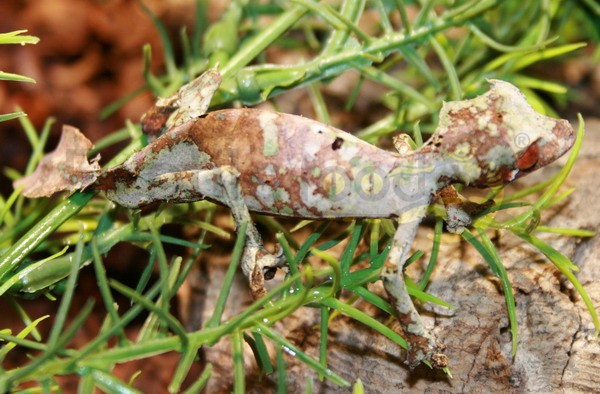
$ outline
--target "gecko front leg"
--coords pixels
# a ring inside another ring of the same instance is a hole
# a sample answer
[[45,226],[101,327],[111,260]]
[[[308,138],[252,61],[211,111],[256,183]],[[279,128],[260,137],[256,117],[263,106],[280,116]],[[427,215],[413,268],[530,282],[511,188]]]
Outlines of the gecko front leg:
[[482,213],[494,205],[494,200],[489,200],[481,204],[469,201],[458,193],[454,186],[450,185],[441,189],[438,193],[444,204],[447,216],[446,220],[447,230],[452,233],[461,234],[467,227],[471,225],[474,219]]
[[414,368],[424,361],[429,361],[436,368],[446,367],[447,359],[443,353],[443,345],[438,345],[425,328],[423,322],[416,309],[408,292],[404,278],[404,265],[406,261],[419,224],[425,212],[426,207],[422,207],[418,218],[400,219],[392,244],[387,263],[381,275],[382,282],[394,309],[395,314],[403,330],[403,336],[409,344],[407,362],[410,368]]

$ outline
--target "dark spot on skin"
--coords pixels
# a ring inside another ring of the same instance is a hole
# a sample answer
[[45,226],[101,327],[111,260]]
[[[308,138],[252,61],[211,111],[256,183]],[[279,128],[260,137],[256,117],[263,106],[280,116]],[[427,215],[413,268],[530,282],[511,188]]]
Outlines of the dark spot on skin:
[[322,130],[318,130],[317,132],[318,134],[322,134],[324,132]]
[[335,150],[339,150],[342,145],[344,141],[342,138],[338,137],[337,136],[332,144],[332,149]]

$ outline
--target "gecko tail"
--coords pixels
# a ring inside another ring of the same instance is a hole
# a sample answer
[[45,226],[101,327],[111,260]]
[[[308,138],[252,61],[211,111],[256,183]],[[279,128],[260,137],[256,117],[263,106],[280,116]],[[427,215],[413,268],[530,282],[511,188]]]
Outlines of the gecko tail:
[[31,174],[14,182],[13,187],[21,192],[24,196],[32,198],[47,197],[62,191],[74,191],[84,189],[95,183],[102,170],[98,163],[99,155],[88,162],[87,154],[93,145],[76,127],[64,125],[60,140],[55,150],[42,157],[35,171]]

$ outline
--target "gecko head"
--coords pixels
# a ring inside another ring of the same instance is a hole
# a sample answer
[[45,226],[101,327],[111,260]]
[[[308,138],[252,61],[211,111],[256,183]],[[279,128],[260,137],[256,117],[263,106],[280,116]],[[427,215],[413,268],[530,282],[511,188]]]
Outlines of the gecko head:
[[450,159],[452,169],[448,178],[477,187],[487,187],[508,183],[550,163],[562,156],[573,145],[575,136],[573,128],[566,120],[556,119],[540,114],[533,109],[519,89],[507,82],[498,80],[490,80],[491,89],[483,95],[467,100],[445,103],[440,114],[440,123],[435,133],[427,144],[430,150],[436,150],[446,159]]

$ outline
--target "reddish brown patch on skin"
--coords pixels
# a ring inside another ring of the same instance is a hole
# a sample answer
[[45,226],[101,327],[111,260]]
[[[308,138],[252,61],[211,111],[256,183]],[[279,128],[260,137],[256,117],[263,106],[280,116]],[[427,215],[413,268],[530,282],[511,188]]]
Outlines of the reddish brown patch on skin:
[[498,185],[510,183],[511,181],[515,179],[515,172],[513,169],[505,168],[501,168],[498,173],[498,177],[497,181],[493,182],[489,182],[490,186],[496,186]]
[[443,201],[446,206],[454,204],[460,204],[463,200],[459,197],[458,193],[455,188],[450,186],[447,186],[443,188],[438,192],[439,197],[443,200]]
[[[256,264],[253,270],[250,275],[250,284],[252,295],[255,300],[262,298],[266,295],[267,292],[264,286],[265,279],[261,268]],[[262,251],[258,253],[263,254]]]
[[141,120],[142,131],[150,137],[155,138],[161,135],[168,119],[171,114],[176,110],[176,107],[164,107],[154,106],[144,114]]
[[190,138],[189,134],[189,130],[191,123],[187,123],[169,130],[169,132],[165,134],[148,146],[154,153],[158,153],[165,149],[170,149],[174,146],[180,143],[193,142]]
[[537,144],[533,144],[517,159],[516,163],[516,167],[522,171],[530,169],[535,166],[538,162],[539,158],[539,149]]
[[101,191],[114,190],[117,188],[116,183],[121,182],[129,186],[135,183],[137,175],[132,173],[123,167],[119,166],[109,170],[103,174],[99,177],[94,185],[94,188]]

